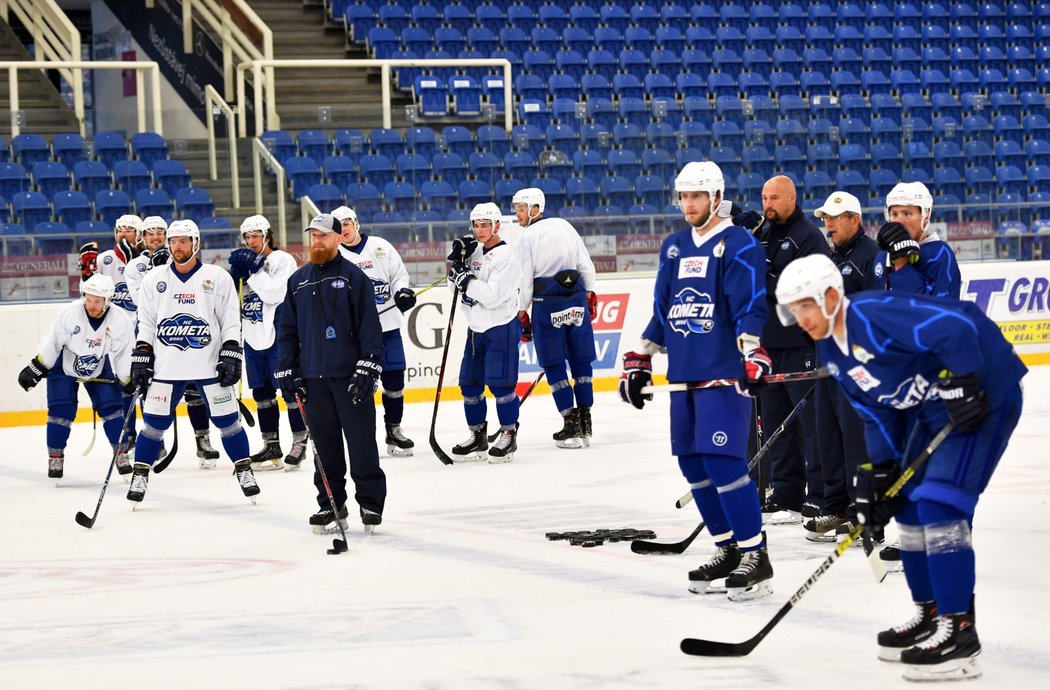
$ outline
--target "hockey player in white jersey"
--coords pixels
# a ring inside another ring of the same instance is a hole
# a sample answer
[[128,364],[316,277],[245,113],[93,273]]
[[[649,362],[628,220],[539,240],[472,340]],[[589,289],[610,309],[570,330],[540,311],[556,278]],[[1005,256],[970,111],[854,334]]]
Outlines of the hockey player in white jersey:
[[129,381],[131,347],[133,336],[133,321],[122,309],[109,309],[114,290],[113,282],[109,277],[95,274],[81,285],[82,300],[74,302],[61,311],[40,343],[39,352],[19,374],[18,382],[27,392],[46,377],[48,412],[46,435],[48,454],[48,477],[58,480],[63,477],[64,451],[77,410],[79,383],[83,382],[94,409],[103,420],[104,432],[116,452],[117,470],[123,475],[131,472],[125,443],[118,449],[124,416],[121,385]]
[[[513,195],[514,212],[523,230],[516,245],[522,269],[519,319],[523,330],[523,341],[533,340],[538,362],[545,372],[557,408],[564,420],[563,428],[552,435],[556,445],[563,448],[580,448],[588,445],[592,432],[591,409],[593,402],[592,364],[596,357],[591,321],[597,316],[596,278],[594,265],[580,236],[571,224],[561,218],[544,218],[545,198],[541,189],[526,187]],[[566,362],[574,383],[569,383]]]
[[260,491],[251,468],[247,436],[241,426],[235,387],[241,376],[243,353],[239,344],[240,326],[236,288],[228,273],[217,266],[202,263],[197,256],[200,243],[199,229],[193,221],[179,219],[168,227],[167,245],[173,260],[166,266],[149,272],[142,284],[138,314],[138,341],[132,354],[131,383],[144,395],[144,415],[142,436],[136,448],[132,479],[127,498],[141,503],[146,493],[150,469],[159,450],[163,433],[171,424],[176,403],[188,383],[195,383],[201,392],[212,422],[220,430],[224,448],[234,464],[234,472],[244,494],[252,498]]
[[251,456],[253,468],[264,470],[298,470],[305,455],[308,436],[306,426],[293,396],[285,396],[289,424],[293,434],[291,450],[284,460],[279,437],[279,411],[273,374],[278,368],[278,350],[275,329],[287,291],[287,280],[298,267],[294,256],[276,248],[270,223],[263,215],[253,215],[241,222],[240,233],[245,247],[234,250],[230,256],[230,274],[238,288],[248,384],[258,408],[260,430],[264,444],[263,449]]
[[[501,212],[495,203],[483,203],[475,206],[470,215],[472,234],[454,240],[449,259],[452,263],[448,275],[449,285],[457,290],[465,311],[468,325],[467,341],[460,369],[459,381],[464,401],[464,409],[471,437],[453,448],[453,457],[460,461],[481,459],[480,452],[488,449],[489,463],[511,462],[516,448],[519,401],[515,393],[518,374],[518,343],[521,337],[521,325],[517,317],[521,271],[518,254],[499,236]],[[487,406],[483,391],[487,384],[495,399],[501,431],[490,450],[487,438]]]
[[[362,233],[356,212],[344,205],[332,211],[332,215],[342,225],[341,255],[362,269],[372,282],[377,308],[381,311],[380,318],[383,333],[384,357],[382,362],[383,372],[381,376],[386,441],[388,453],[393,456],[409,456],[413,454],[414,442],[405,435],[401,428],[404,406],[405,373],[407,362],[400,330],[403,321],[402,314],[410,310],[416,302],[407,270],[397,250],[385,239]],[[384,309],[392,299],[397,309]]]

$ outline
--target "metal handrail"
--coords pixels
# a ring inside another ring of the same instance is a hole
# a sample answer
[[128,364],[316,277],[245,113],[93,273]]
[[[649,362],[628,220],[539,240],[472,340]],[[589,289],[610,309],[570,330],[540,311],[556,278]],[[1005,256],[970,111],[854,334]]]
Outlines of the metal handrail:
[[[234,97],[234,73],[233,64],[236,57],[238,64],[258,59],[273,59],[273,37],[270,29],[244,0],[227,0],[221,3],[214,0],[184,0],[182,4],[183,34],[184,51],[190,53],[194,51],[192,31],[192,19],[195,12],[211,30],[219,35],[223,55],[224,97],[229,100]],[[232,5],[245,17],[261,38],[263,46],[258,46],[252,38],[240,28],[231,16],[228,5]]]
[[[238,159],[235,126],[235,114],[232,109],[209,83],[205,88],[205,103],[207,115],[210,178],[214,181],[218,179],[216,155],[216,142],[214,120],[215,116],[220,113],[226,117],[229,155],[231,190],[231,203],[233,208],[240,208],[239,163]],[[219,113],[214,112],[217,108]]]
[[252,138],[252,154],[256,213],[263,214],[262,189],[262,173],[260,165],[261,160],[274,170],[277,180],[278,236],[278,242],[280,246],[286,246],[286,212],[285,208],[286,180],[284,168],[259,137]]
[[[16,136],[20,133],[21,127],[16,114],[19,109],[19,92],[17,72],[22,69],[58,69],[65,68],[99,70],[136,70],[136,102],[139,131],[147,131],[145,100],[143,84],[143,71],[150,72],[150,90],[154,132],[163,136],[163,131],[160,92],[160,71],[157,63],[150,61],[0,61],[0,70],[4,69],[8,70],[10,91],[10,111],[12,136]],[[80,124],[80,134],[84,135],[84,102],[82,90],[79,96],[74,90],[74,109]]]
[[[391,128],[391,68],[412,66],[427,67],[449,66],[472,67],[494,66],[504,68],[504,118],[506,131],[510,133],[513,126],[512,64],[504,58],[490,59],[352,59],[346,60],[324,59],[264,59],[238,65],[236,90],[239,115],[240,136],[247,136],[247,115],[245,105],[245,72],[250,68],[253,73],[255,120],[255,135],[259,136],[263,131],[280,129],[280,119],[276,111],[276,97],[272,69],[288,67],[331,69],[336,68],[364,68],[379,67],[381,71],[383,114],[383,128]],[[266,73],[264,82],[264,68]]]

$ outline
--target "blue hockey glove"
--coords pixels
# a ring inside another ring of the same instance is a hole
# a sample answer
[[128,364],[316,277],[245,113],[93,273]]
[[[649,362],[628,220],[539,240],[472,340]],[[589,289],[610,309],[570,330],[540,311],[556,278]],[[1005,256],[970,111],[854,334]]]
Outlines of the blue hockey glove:
[[468,268],[465,263],[459,262],[455,262],[449,267],[448,277],[449,281],[456,285],[460,292],[465,295],[469,282],[475,278]]
[[761,213],[752,210],[733,215],[732,220],[733,225],[739,226],[752,232],[760,226],[764,219]]
[[899,495],[891,498],[885,498],[886,491],[896,482],[900,475],[900,466],[893,461],[876,465],[867,462],[859,467],[854,479],[857,515],[859,522],[869,529],[876,531],[883,529],[904,504],[904,497]]
[[407,312],[415,306],[417,299],[413,291],[408,288],[401,288],[394,296],[394,301],[399,311],[403,313]]
[[304,382],[300,375],[298,370],[293,368],[288,368],[274,372],[274,380],[282,392],[282,397],[287,401],[294,401],[297,396],[301,402],[305,403],[307,398],[307,393]]
[[632,351],[624,354],[623,359],[623,369],[619,384],[619,393],[621,400],[632,405],[638,409],[643,409],[645,401],[650,401],[654,398],[651,393],[645,394],[641,393],[642,388],[652,383],[652,369],[651,354],[640,354]]
[[348,391],[351,395],[352,404],[356,405],[372,397],[377,389],[382,370],[379,358],[374,355],[369,355],[358,360],[353,376],[348,387]]
[[18,384],[26,391],[28,391],[37,385],[42,378],[46,376],[49,370],[48,367],[44,366],[37,357],[34,357],[26,367],[22,370],[18,376]]
[[230,340],[223,343],[219,353],[216,370],[220,385],[226,387],[235,385],[241,378],[243,355],[243,348],[235,341]]
[[978,430],[989,414],[989,404],[987,395],[980,387],[978,374],[956,375],[947,370],[942,370],[938,378],[939,397],[944,403],[949,418],[957,430],[963,433],[972,433]]

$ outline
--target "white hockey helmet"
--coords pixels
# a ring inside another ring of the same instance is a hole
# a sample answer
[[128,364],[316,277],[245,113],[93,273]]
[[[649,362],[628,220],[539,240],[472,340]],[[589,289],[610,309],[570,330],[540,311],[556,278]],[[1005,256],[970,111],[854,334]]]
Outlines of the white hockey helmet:
[[200,246],[200,231],[197,225],[194,221],[187,219],[173,221],[169,226],[167,232],[167,239],[169,243],[171,239],[179,237],[188,237],[192,239],[193,243],[193,254],[196,254]]
[[117,218],[116,222],[114,224],[114,232],[121,228],[129,228],[135,231],[136,235],[136,239],[140,237],[143,229],[143,223],[142,219],[135,215],[131,214],[126,214]]
[[675,178],[675,192],[707,192],[713,203],[714,196],[724,197],[725,183],[723,173],[716,163],[708,161],[694,161],[686,164]]
[[933,206],[933,197],[924,183],[916,182],[900,182],[887,194],[885,216],[886,220],[890,220],[890,208],[896,206],[915,206],[921,209],[922,225],[924,229],[929,222]]
[[115,291],[115,286],[113,280],[108,276],[100,273],[96,273],[81,284],[80,289],[81,295],[92,295],[104,298],[106,306],[108,308]]
[[269,222],[263,215],[253,215],[246,218],[242,223],[240,227],[240,234],[243,236],[250,233],[254,233],[265,234],[271,227]]
[[162,216],[148,216],[142,220],[142,231],[161,229],[167,232],[168,225]]
[[469,217],[471,230],[473,230],[475,221],[491,221],[494,226],[499,223],[502,217],[502,213],[499,207],[495,203],[489,202],[485,202],[476,205],[472,210]]
[[[813,299],[825,317],[831,321],[841,307],[844,290],[843,278],[838,268],[830,258],[820,253],[802,257],[791,262],[781,273],[777,283],[776,291],[778,317],[785,326],[795,324],[796,320],[790,309],[791,304],[800,300]],[[826,294],[829,288],[838,292],[840,298],[834,312],[828,313],[825,304]],[[825,337],[831,333],[831,325],[829,322],[829,330]]]
[[539,214],[542,214],[545,208],[545,196],[542,190],[538,188],[532,187],[522,189],[515,193],[512,198],[512,205],[522,204],[526,205],[527,211],[531,218],[532,206],[538,206],[539,210]]
[[332,210],[330,214],[341,224],[345,221],[352,221],[358,229],[360,226],[360,222],[356,213],[352,208],[345,206],[340,206]]

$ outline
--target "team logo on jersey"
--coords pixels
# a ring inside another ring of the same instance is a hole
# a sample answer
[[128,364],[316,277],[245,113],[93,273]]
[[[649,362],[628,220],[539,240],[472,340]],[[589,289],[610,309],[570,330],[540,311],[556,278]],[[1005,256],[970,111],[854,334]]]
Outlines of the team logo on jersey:
[[841,373],[838,365],[832,362],[827,363],[827,368],[831,376],[837,379]]
[[374,264],[372,260],[368,259],[363,259],[358,262],[357,266],[363,270],[374,268]]
[[879,396],[878,403],[889,406],[899,410],[909,409],[920,404],[926,399],[931,384],[921,375],[917,374],[902,381],[892,393]]
[[376,304],[383,304],[389,301],[391,293],[390,285],[384,281],[373,279],[369,279],[371,280],[374,292],[374,296]]
[[564,326],[579,326],[583,324],[586,311],[585,307],[575,306],[561,311],[551,313],[551,323],[556,328]]
[[208,346],[212,341],[209,324],[198,316],[182,313],[162,320],[157,326],[157,335],[162,344],[176,348],[184,351],[190,349],[202,349]]
[[201,284],[202,290],[206,293],[214,293],[214,284],[212,280],[206,278]]
[[376,258],[382,258],[386,256],[386,250],[381,247],[376,247],[373,252]]
[[103,262],[104,265],[109,265],[113,263],[113,257],[109,255],[108,255],[104,257]]
[[678,293],[674,298],[667,315],[667,319],[673,331],[686,335],[693,333],[702,334],[712,332],[714,325],[714,305],[709,295],[692,288],[686,288]]
[[670,261],[678,257],[680,252],[678,245],[672,245],[667,249],[666,256]]
[[331,287],[334,289],[341,289],[346,287],[346,282],[342,279],[337,279],[331,282]]
[[92,348],[100,347],[103,342],[103,337],[98,337],[96,338],[85,338],[84,342],[87,347]]
[[136,311],[136,306],[131,298],[126,282],[118,282],[115,287],[114,293],[111,302],[128,311]]
[[242,318],[250,322],[261,323],[263,319],[263,303],[258,294],[253,291],[245,295],[241,310]]
[[79,326],[75,326],[74,330],[72,331],[72,335],[77,335],[81,331],[81,327],[78,325]]
[[165,282],[163,281],[159,281],[156,286],[158,293],[163,293],[165,292],[167,287]]
[[180,304],[195,304],[196,300],[195,293],[174,293],[173,298]]
[[712,436],[711,440],[714,445],[720,447],[724,446],[728,441],[728,435],[723,431],[716,431]]
[[136,267],[137,269],[140,273],[144,273],[147,271],[147,267],[145,263],[139,262]]
[[709,258],[705,256],[698,256],[694,257],[689,257],[682,259],[679,263],[678,279],[699,278],[705,278],[707,274],[707,270]]
[[81,377],[92,377],[102,360],[100,356],[96,355],[84,355],[82,356],[77,356],[74,361],[74,371],[76,376]]
[[864,366],[860,365],[849,370],[847,373],[861,390],[866,391],[872,390],[880,385],[882,382],[870,374]]
[[713,258],[720,258],[723,256],[725,249],[725,240],[721,240],[715,247],[712,252]]
[[865,364],[874,359],[874,355],[873,355],[857,344],[852,345],[852,357],[861,363]]
[[881,278],[884,273],[884,267],[882,263],[876,263],[874,267],[874,272],[877,277]]
[[853,270],[851,266],[847,265],[846,265],[842,267],[841,272],[843,276],[847,276],[851,275],[852,271]]
[[786,240],[781,243],[780,248],[781,250],[785,251],[789,249],[790,247],[790,241]]

